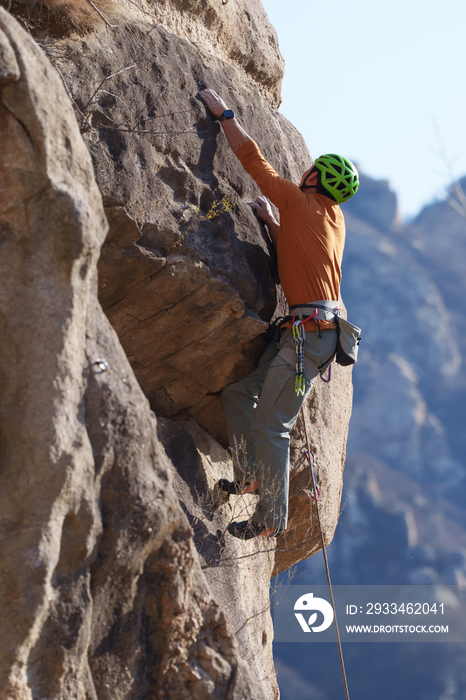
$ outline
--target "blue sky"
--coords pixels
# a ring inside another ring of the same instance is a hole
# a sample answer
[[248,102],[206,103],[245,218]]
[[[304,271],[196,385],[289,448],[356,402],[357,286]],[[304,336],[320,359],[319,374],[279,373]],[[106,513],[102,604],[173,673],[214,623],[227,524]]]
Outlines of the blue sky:
[[466,87],[465,82],[466,46],[466,0],[369,0],[332,0],[262,0],[265,9],[278,34],[281,51],[286,63],[280,110],[302,134],[313,158],[325,152],[339,152],[356,162],[363,172],[376,179],[386,179],[397,195],[400,212],[405,219],[417,214],[424,205],[441,196],[451,179],[445,159],[449,160],[455,177],[466,175]]

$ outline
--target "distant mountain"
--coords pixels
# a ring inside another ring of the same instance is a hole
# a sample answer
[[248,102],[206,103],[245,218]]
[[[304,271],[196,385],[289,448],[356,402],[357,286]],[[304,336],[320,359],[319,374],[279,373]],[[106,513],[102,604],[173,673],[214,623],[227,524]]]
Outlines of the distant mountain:
[[[466,350],[466,312],[462,307],[466,286],[466,219],[446,202],[431,203],[408,227],[400,224],[397,214],[396,197],[385,181],[375,181],[363,175],[359,193],[344,207],[348,233],[344,262],[342,291],[349,318],[363,329],[360,359],[354,370],[354,405],[349,434],[342,513],[334,540],[327,550],[334,584],[466,584],[466,432],[463,425],[466,412],[466,373],[463,361]],[[405,698],[412,700],[459,700],[466,697],[466,648],[459,644],[346,644],[347,670],[358,700]],[[282,700],[336,700],[343,695],[337,653],[327,645],[281,644],[275,646]],[[298,566],[299,583],[326,583],[320,554]]]

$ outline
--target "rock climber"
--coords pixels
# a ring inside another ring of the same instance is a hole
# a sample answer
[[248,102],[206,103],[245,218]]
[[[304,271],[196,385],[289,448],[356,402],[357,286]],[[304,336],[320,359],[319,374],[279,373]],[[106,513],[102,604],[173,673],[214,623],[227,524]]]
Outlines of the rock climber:
[[[213,89],[202,89],[199,94],[214,117],[220,122],[229,145],[244,168],[254,179],[263,194],[249,204],[265,224],[277,254],[279,279],[290,309],[290,320],[282,325],[279,341],[273,340],[267,345],[256,370],[244,379],[225,388],[222,395],[234,465],[234,481],[220,480],[219,485],[226,493],[235,494],[259,491],[259,500],[252,518],[229,524],[228,531],[234,536],[244,540],[259,536],[277,537],[287,526],[288,508],[290,432],[318,374],[325,372],[335,353],[337,341],[336,325],[333,321],[339,312],[341,265],[345,241],[345,222],[339,204],[346,201],[357,192],[359,184],[358,172],[349,160],[334,154],[322,155],[303,175],[299,186],[279,176],[262,155],[257,145],[239,124],[233,112]],[[276,221],[268,200],[278,208],[281,222]],[[304,345],[304,351],[299,359],[299,348]]]

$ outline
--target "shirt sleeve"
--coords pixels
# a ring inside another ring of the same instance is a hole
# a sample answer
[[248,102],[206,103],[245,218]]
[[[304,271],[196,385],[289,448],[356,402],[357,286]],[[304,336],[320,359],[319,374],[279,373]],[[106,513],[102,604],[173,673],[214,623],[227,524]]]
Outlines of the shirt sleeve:
[[238,149],[235,154],[240,161],[243,167],[253,178],[259,187],[261,191],[278,209],[282,209],[289,205],[290,201],[295,197],[300,196],[301,192],[298,187],[289,181],[279,176],[272,166],[268,163],[261,153],[255,141],[249,140]]

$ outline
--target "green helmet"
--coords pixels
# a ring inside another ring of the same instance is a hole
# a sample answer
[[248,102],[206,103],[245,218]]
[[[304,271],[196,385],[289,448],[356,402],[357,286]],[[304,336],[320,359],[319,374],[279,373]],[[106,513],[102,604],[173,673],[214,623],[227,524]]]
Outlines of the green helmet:
[[354,165],[350,161],[339,155],[333,154],[326,154],[319,157],[315,162],[315,167],[320,171],[321,177],[321,184],[339,204],[345,202],[355,194],[359,186],[359,178],[358,173]]

